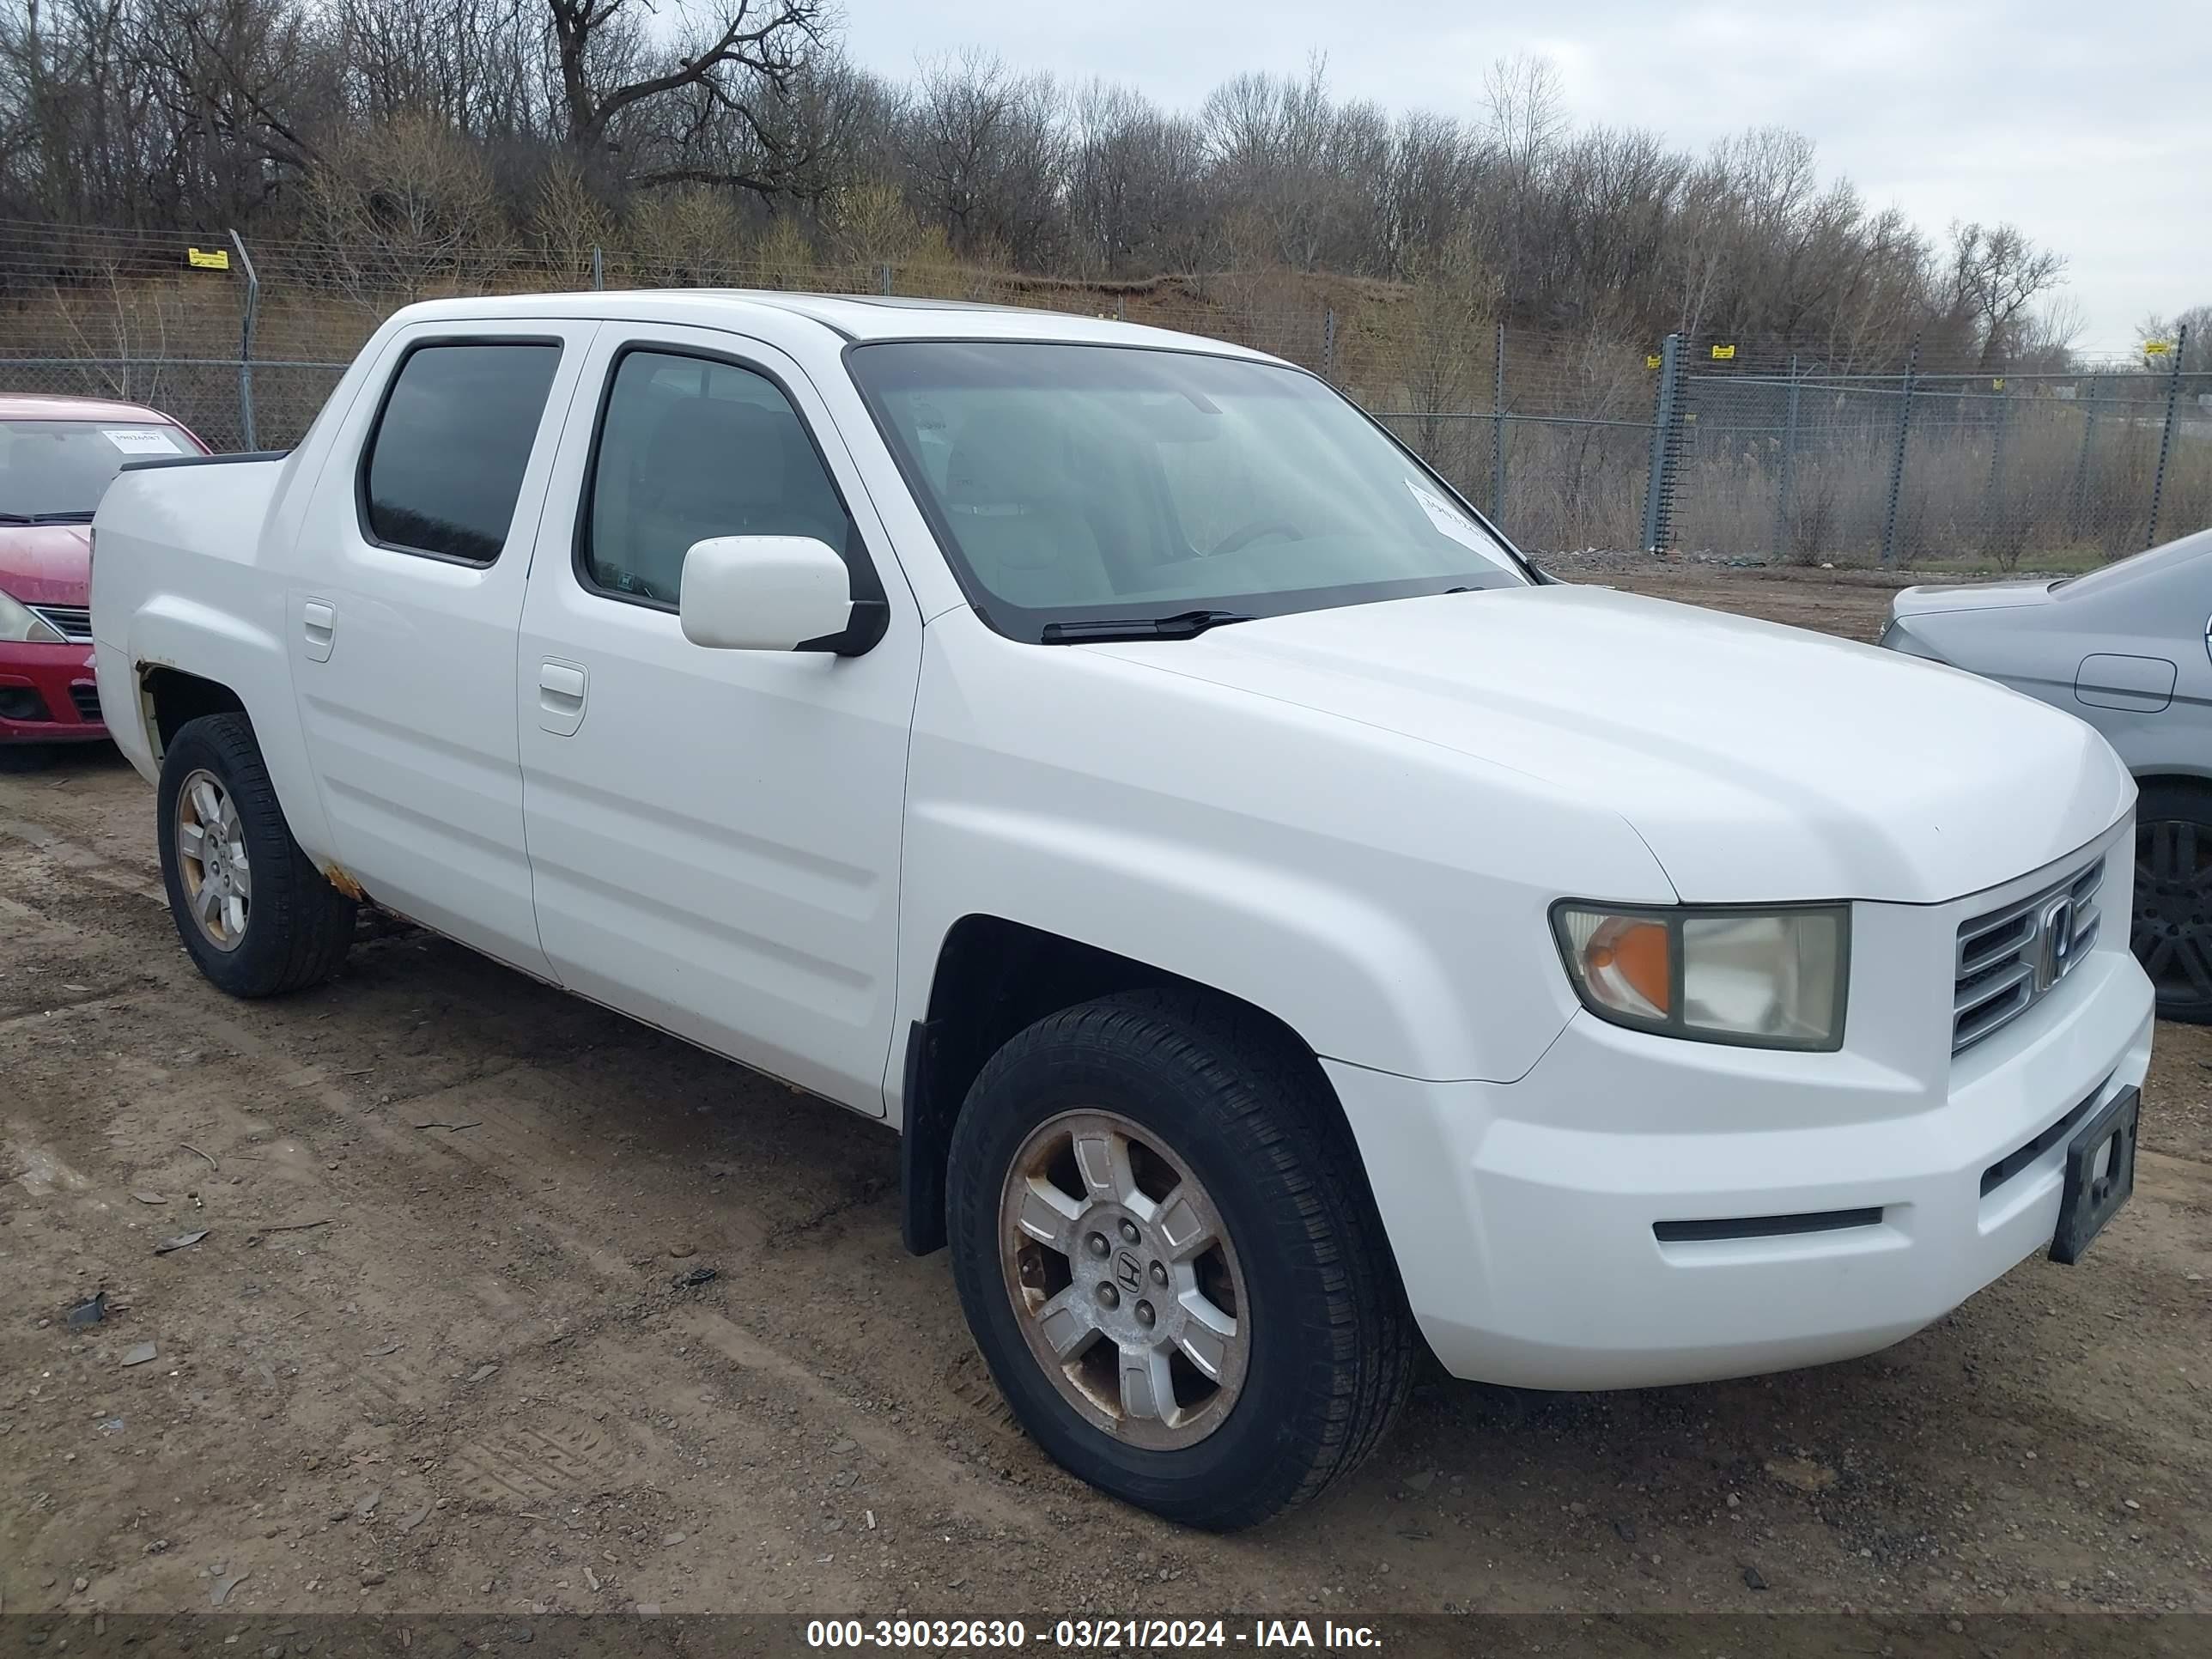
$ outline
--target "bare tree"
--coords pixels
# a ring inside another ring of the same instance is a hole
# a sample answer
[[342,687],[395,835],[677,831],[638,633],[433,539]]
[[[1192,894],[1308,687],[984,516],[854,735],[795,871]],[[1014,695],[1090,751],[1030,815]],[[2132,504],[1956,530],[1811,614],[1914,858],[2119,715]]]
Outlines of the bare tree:
[[1002,245],[1017,258],[1034,259],[1050,250],[1066,151],[1054,85],[1048,76],[1017,75],[995,56],[973,49],[924,64],[908,118],[904,157],[925,215],[944,228],[957,253],[974,255],[990,245]]
[[[1643,343],[1669,330],[1777,339],[1835,366],[1892,367],[1915,333],[1950,360],[1994,366],[2063,361],[2062,261],[2008,226],[1964,225],[1937,244],[1821,170],[1810,143],[1787,131],[1749,131],[1692,156],[1649,131],[1571,124],[1557,69],[1527,56],[1492,64],[1474,118],[1393,112],[1334,94],[1319,55],[1297,75],[1234,75],[1188,111],[1100,82],[1067,88],[981,52],[933,61],[906,81],[874,76],[841,55],[831,0],[0,0],[0,216],[73,225],[237,226],[258,237],[366,237],[348,282],[434,283],[476,247],[528,247],[574,269],[604,237],[628,244],[617,263],[639,281],[723,280],[767,258],[781,280],[799,281],[820,261],[893,264],[948,293],[1000,292],[1007,272],[1182,281],[1283,349],[1306,349],[1318,274],[1391,279],[1391,307],[1459,305],[1436,273],[1471,259],[1508,319],[1567,338]],[[1400,334],[1358,325],[1340,333],[1340,349],[1404,354]],[[97,258],[55,251],[47,263],[95,283]],[[2212,351],[2212,329],[2191,328],[2192,350]]]
[[828,47],[811,57],[774,98],[765,100],[759,117],[769,137],[761,148],[770,157],[785,197],[823,210],[836,193],[894,173],[895,133],[904,101],[902,91],[848,64],[840,52]]
[[1073,101],[1066,177],[1066,207],[1073,263],[1083,274],[1121,274],[1196,264],[1210,222],[1202,135],[1188,118],[1169,115],[1129,88],[1094,81],[1078,91]]
[[591,270],[593,254],[615,240],[616,223],[613,215],[573,161],[564,155],[548,167],[541,181],[531,216],[531,229],[538,248],[549,267],[580,283]]
[[849,264],[864,268],[900,264],[913,253],[921,237],[921,225],[896,185],[877,179],[842,191],[830,206],[832,243],[840,256]]
[[1948,277],[1948,317],[1966,325],[1982,368],[2002,362],[2015,345],[2033,302],[2063,282],[2067,262],[2063,255],[2039,248],[2010,223],[1989,227],[1970,222],[1954,224]]
[[2008,367],[2019,373],[2063,374],[2075,367],[2073,346],[2087,326],[2087,313],[2079,301],[2071,296],[2059,295],[2028,316],[2022,324]]
[[1244,218],[1246,228],[1265,228],[1268,258],[1295,270],[1371,269],[1387,253],[1376,234],[1375,210],[1389,158],[1389,124],[1371,104],[1338,105],[1328,91],[1326,58],[1316,52],[1302,77],[1251,73],[1233,77],[1211,93],[1200,112],[1219,199]]
[[1535,176],[1566,126],[1564,84],[1556,64],[1542,56],[1519,53],[1494,60],[1485,72],[1483,98],[1490,138],[1502,164],[1527,178]]
[[631,275],[640,283],[654,286],[692,286],[729,282],[741,251],[745,227],[729,193],[704,185],[683,185],[641,194],[630,201],[623,234],[629,246]]
[[[2152,314],[2138,326],[2138,338],[2142,343],[2160,343],[2180,349],[2179,362],[2169,354],[2146,354],[2145,362],[2162,369],[2178,367],[2184,374],[2212,374],[2212,302],[2191,307],[2169,318]],[[2186,328],[2185,340],[2180,331]]]
[[1416,111],[1399,124],[1392,136],[1381,187],[1382,237],[1387,257],[1383,275],[1407,277],[1432,261],[1449,241],[1468,233],[1476,144],[1453,118]]
[[1495,60],[1485,75],[1486,160],[1492,198],[1486,239],[1492,258],[1510,291],[1534,294],[1556,286],[1546,280],[1553,241],[1548,222],[1559,203],[1546,190],[1547,175],[1565,124],[1563,87],[1556,67],[1548,59],[1523,54]]
[[178,137],[198,150],[194,158],[213,180],[216,193],[245,205],[273,169],[306,171],[319,159],[312,125],[314,111],[331,109],[332,101],[314,97],[326,69],[310,15],[282,0],[150,0],[138,41],[147,61],[160,72],[157,96],[166,104]]
[[325,21],[345,68],[347,104],[351,112],[375,120],[412,110],[426,112],[489,147],[542,146],[551,131],[551,113],[540,42],[547,21],[538,0],[330,0]]
[[627,158],[622,171],[635,183],[711,182],[772,197],[783,188],[788,158],[767,107],[784,94],[824,40],[824,9],[819,0],[677,0],[679,36],[672,45],[658,44],[647,26],[653,0],[545,0],[552,37],[560,132],[569,147],[594,163],[627,150],[645,152],[646,161]]
[[492,175],[481,151],[454,129],[428,114],[415,112],[347,130],[328,148],[328,162],[310,176],[316,228],[330,246],[341,283],[355,301],[371,310],[382,309],[395,296],[408,301],[465,284],[502,244],[504,224]]
[[1415,277],[1405,317],[1407,335],[1403,365],[1408,406],[1421,416],[1418,447],[1425,456],[1437,462],[1445,450],[1446,416],[1467,411],[1474,395],[1478,368],[1492,360],[1494,281],[1481,266],[1468,238],[1461,236],[1425,259]]

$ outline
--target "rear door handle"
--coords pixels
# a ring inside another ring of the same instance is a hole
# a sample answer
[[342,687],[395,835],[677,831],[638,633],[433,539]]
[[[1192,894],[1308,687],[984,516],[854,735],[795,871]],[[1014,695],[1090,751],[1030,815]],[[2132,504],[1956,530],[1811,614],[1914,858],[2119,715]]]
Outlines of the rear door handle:
[[301,618],[306,654],[312,661],[326,662],[331,655],[334,641],[335,608],[328,602],[311,599],[304,602]]
[[581,665],[556,659],[544,659],[541,664],[538,682],[538,721],[542,728],[558,736],[573,735],[580,727],[585,713],[588,685],[588,672]]

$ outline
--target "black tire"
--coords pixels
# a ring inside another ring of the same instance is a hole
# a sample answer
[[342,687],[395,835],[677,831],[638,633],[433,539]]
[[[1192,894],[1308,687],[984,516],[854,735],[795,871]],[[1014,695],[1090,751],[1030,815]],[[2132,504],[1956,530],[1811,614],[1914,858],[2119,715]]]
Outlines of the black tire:
[[41,743],[0,744],[0,774],[21,774],[40,771],[51,765],[55,758],[55,745]]
[[[1348,1128],[1315,1062],[1266,1019],[1201,993],[1157,989],[1110,996],[1054,1014],[1023,1030],[988,1061],[969,1094],[951,1139],[948,1204],[954,1273],[970,1329],[1018,1420],[1052,1457],[1080,1478],[1124,1500],[1189,1526],[1225,1531],[1249,1526],[1311,1498],[1365,1459],[1384,1435],[1409,1390],[1419,1338]],[[1096,1425],[1069,1403],[1029,1347],[1002,1263],[1000,1196],[1009,1171],[1031,1134],[1066,1113],[1101,1108],[1139,1126],[1189,1169],[1218,1212],[1241,1265],[1250,1345],[1238,1395],[1205,1437],[1170,1450],[1138,1447]]]
[[[158,818],[161,867],[172,914],[183,943],[202,974],[234,997],[260,999],[323,983],[337,971],[353,938],[356,904],[331,886],[292,836],[247,720],[242,714],[223,714],[196,719],[182,727],[166,749],[159,787]],[[182,790],[198,773],[210,775],[234,806],[251,871],[251,905],[234,948],[222,949],[192,916],[178,831]]]
[[2212,787],[2183,781],[2156,781],[2142,786],[2137,803],[2135,888],[2130,922],[2130,945],[2156,988],[2158,1017],[2183,1023],[2212,1024]]

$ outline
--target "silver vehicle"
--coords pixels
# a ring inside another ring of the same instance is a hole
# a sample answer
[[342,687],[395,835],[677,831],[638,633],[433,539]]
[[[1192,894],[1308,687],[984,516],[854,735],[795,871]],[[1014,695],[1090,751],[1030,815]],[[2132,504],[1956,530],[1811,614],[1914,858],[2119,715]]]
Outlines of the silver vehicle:
[[2154,982],[2161,1017],[2212,1024],[2212,530],[2205,530],[2077,578],[1911,587],[1896,595],[1883,646],[1986,676],[2087,720],[2111,742],[2138,781],[2137,846],[2130,944]]

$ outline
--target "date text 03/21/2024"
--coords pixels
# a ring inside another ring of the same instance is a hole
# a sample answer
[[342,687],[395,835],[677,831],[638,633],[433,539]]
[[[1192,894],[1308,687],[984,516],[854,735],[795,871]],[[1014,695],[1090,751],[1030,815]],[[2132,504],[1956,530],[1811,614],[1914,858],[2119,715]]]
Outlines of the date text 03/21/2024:
[[[1382,1645],[1378,1632],[1371,1626],[1303,1620],[1255,1620],[1243,1628],[1225,1619],[1058,1619],[1051,1627],[1049,1646],[1063,1650],[1243,1647],[1264,1650],[1376,1650]],[[805,1636],[809,1648],[942,1650],[1019,1649],[1028,1644],[1030,1633],[1023,1621],[1010,1620],[831,1620],[809,1621]],[[1041,1628],[1038,1646],[1046,1645]]]

